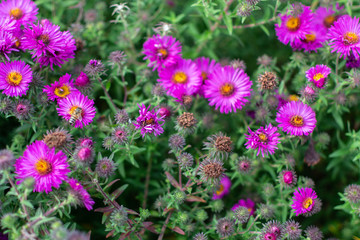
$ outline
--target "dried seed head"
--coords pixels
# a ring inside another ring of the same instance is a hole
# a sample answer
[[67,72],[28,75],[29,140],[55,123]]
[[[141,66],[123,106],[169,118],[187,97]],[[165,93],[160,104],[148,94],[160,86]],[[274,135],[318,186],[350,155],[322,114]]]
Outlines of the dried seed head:
[[193,103],[193,99],[191,95],[183,95],[182,98],[182,102],[185,106],[186,107],[188,108],[191,107],[192,103]]
[[223,164],[220,160],[216,159],[206,159],[201,162],[199,167],[200,171],[199,175],[201,175],[201,179],[204,181],[217,185],[219,182],[220,177],[222,177],[225,171],[224,167],[223,169]]
[[194,133],[195,129],[196,129],[197,121],[195,118],[193,113],[185,112],[183,114],[177,117],[177,123],[175,127],[179,132],[184,134],[185,135],[191,134]]
[[234,226],[235,225],[233,220],[229,218],[222,218],[218,220],[216,227],[217,233],[222,237],[227,237],[231,236],[234,232],[235,231]]
[[185,141],[184,137],[181,136],[177,134],[174,134],[170,136],[169,141],[169,146],[172,150],[177,151],[183,149],[185,145]]
[[233,142],[232,142],[230,137],[227,137],[224,133],[220,132],[207,138],[208,142],[204,142],[204,150],[208,150],[209,152],[209,156],[212,158],[217,158],[225,160],[227,159],[233,148]]
[[69,146],[73,141],[72,142],[72,138],[68,131],[67,131],[62,128],[58,128],[54,130],[48,130],[45,135],[44,134],[43,140],[48,147],[51,148],[55,147],[57,149],[61,149],[61,148]]
[[259,76],[258,81],[259,86],[260,90],[272,90],[277,86],[278,82],[276,74],[272,72],[265,72],[265,73]]

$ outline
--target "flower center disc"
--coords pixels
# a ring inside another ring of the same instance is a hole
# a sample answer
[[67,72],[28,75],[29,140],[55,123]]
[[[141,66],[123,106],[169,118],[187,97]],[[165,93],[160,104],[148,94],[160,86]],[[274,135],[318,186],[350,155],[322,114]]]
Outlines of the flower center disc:
[[234,90],[234,86],[232,84],[228,83],[224,84],[221,88],[220,91],[223,96],[231,96],[233,94]]
[[146,125],[150,125],[154,124],[154,120],[155,119],[152,118],[148,119],[145,121]]
[[69,110],[69,114],[72,115],[74,112],[78,107],[79,106],[75,106],[71,107],[71,109]]
[[266,134],[262,133],[261,132],[258,136],[261,142],[266,142],[268,138],[267,138]]
[[20,8],[14,7],[16,8],[12,8],[10,11],[10,17],[11,15],[14,19],[18,20],[23,16],[23,12]]
[[331,15],[327,16],[324,20],[324,22],[323,22],[326,27],[329,28],[332,26],[335,20],[335,16]]
[[290,95],[288,99],[290,100],[288,101],[298,101],[299,99],[297,95],[292,95],[294,94]]
[[22,75],[20,73],[13,71],[8,74],[7,79],[8,83],[13,86],[18,86],[22,80]]
[[40,40],[46,45],[48,45],[50,43],[50,39],[48,34],[41,34],[38,38],[38,40]]
[[157,52],[162,56],[160,57],[164,58],[168,56],[168,51],[166,49],[162,48],[158,49]]
[[359,42],[359,37],[353,32],[348,32],[344,35],[343,40],[343,41],[345,45],[350,45],[355,44]]
[[204,84],[205,80],[207,80],[208,79],[207,74],[206,72],[202,72],[201,74],[203,82]]
[[324,78],[324,75],[321,73],[317,73],[313,78],[314,81],[318,81]]
[[303,118],[301,116],[297,115],[294,116],[290,118],[292,119],[290,121],[293,126],[300,127],[304,125]]
[[174,82],[177,83],[183,84],[187,82],[188,78],[187,80],[187,75],[183,72],[178,72],[174,74],[173,79]]
[[309,43],[310,42],[314,42],[316,39],[316,35],[314,34],[305,34],[305,42]]
[[299,29],[300,25],[300,19],[297,17],[291,17],[287,20],[286,24],[286,28],[287,26],[288,30],[293,31],[295,31]]
[[63,98],[70,94],[69,87],[65,85],[64,85],[60,87],[55,89],[54,92],[54,94],[58,96],[59,97]]
[[314,201],[310,198],[306,198],[303,203],[303,208],[308,209],[311,205],[312,207],[313,202]]
[[217,195],[219,195],[223,192],[224,188],[225,187],[221,184],[219,188],[216,192]]
[[35,164],[35,168],[40,175],[44,175],[48,174],[52,171],[52,167],[50,163],[47,161],[43,159],[38,160]]

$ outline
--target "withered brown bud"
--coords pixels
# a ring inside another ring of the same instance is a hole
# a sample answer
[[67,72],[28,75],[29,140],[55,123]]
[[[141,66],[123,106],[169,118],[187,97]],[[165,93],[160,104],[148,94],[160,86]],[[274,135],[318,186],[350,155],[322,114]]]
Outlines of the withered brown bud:
[[196,125],[197,124],[197,120],[195,118],[193,113],[184,112],[183,114],[178,117],[177,116],[177,121],[180,127],[181,126],[183,128],[190,128]]
[[276,74],[272,72],[265,72],[264,74],[259,76],[258,81],[260,89],[261,90],[272,90],[277,86],[278,82]]

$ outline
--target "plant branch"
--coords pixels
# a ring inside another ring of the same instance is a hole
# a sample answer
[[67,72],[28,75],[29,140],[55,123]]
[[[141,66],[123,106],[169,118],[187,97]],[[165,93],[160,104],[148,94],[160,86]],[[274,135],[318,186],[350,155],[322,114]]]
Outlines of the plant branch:
[[173,210],[171,210],[168,215],[162,227],[161,232],[158,238],[158,240],[162,240],[165,233],[166,227],[166,226],[168,223],[172,214]]

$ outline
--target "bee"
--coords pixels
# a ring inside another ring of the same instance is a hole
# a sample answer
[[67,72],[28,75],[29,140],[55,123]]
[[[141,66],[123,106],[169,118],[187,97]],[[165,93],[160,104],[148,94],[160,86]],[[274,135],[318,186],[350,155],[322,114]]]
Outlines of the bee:
[[72,112],[69,122],[71,125],[75,123],[77,119],[78,120],[81,121],[82,119],[82,115],[83,111],[82,108],[78,107]]

